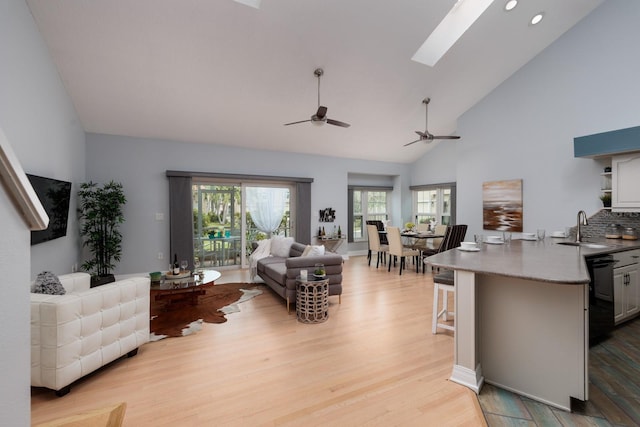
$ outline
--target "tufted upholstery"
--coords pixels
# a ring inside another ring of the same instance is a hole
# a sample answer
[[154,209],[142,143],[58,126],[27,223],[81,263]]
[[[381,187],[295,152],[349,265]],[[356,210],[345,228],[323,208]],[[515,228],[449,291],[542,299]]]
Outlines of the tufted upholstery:
[[58,277],[68,294],[62,295],[47,295],[31,293],[31,385],[53,389],[60,395],[67,393],[71,383],[126,354],[133,355],[142,344],[149,341],[149,313],[150,281],[148,277],[134,277],[90,289],[90,276],[85,273],[74,273]]

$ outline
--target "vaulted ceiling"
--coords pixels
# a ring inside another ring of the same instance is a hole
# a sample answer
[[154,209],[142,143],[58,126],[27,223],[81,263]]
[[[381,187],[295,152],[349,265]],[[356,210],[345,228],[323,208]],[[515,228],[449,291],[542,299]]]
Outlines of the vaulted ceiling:
[[[321,0],[262,0],[258,9],[230,0],[26,0],[86,131],[91,132],[172,140],[406,163],[414,161],[435,145],[422,142],[406,147],[402,146],[418,138],[414,131],[425,129],[424,97],[429,97],[429,132],[442,135],[456,133],[456,119],[605,0],[521,0],[513,12],[504,11],[506,0],[496,0],[433,68],[411,60],[412,56],[455,4],[455,0]],[[306,123],[283,127],[288,122],[308,119],[317,110],[317,80],[313,70],[322,67],[321,103],[329,108],[327,117],[352,124],[350,128]],[[532,16],[544,10],[544,20],[534,27],[528,24]],[[437,142],[445,144],[464,144],[464,134],[460,140]]]

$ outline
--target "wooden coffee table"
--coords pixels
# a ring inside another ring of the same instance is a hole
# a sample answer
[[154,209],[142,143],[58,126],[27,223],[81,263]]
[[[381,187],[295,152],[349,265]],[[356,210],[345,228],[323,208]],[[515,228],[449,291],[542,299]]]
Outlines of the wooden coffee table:
[[198,297],[205,294],[207,288],[214,286],[216,281],[221,275],[220,271],[212,270],[205,270],[201,278],[192,275],[185,278],[177,279],[169,279],[163,278],[160,282],[156,283],[152,282],[150,289],[150,296],[155,301],[166,301],[165,309],[170,310],[172,306],[188,304],[191,305],[197,305],[198,301]]

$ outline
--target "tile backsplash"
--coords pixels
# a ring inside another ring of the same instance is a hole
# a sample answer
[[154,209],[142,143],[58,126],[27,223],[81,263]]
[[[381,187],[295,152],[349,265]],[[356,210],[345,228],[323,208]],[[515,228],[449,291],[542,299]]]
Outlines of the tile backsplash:
[[[582,232],[585,237],[604,237],[606,227],[611,224],[618,224],[623,227],[633,227],[640,232],[640,212],[613,212],[603,209],[592,216],[588,218],[588,225],[582,227]],[[572,236],[575,236],[576,227],[575,226],[571,228]]]

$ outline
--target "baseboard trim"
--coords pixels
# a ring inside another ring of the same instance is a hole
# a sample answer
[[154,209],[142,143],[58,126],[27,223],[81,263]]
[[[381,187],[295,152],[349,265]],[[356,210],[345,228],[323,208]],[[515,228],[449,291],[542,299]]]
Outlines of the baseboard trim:
[[475,370],[470,369],[460,365],[454,365],[450,380],[457,383],[467,387],[474,391],[478,395],[480,391],[484,382],[484,378],[481,371],[481,366],[478,364]]

